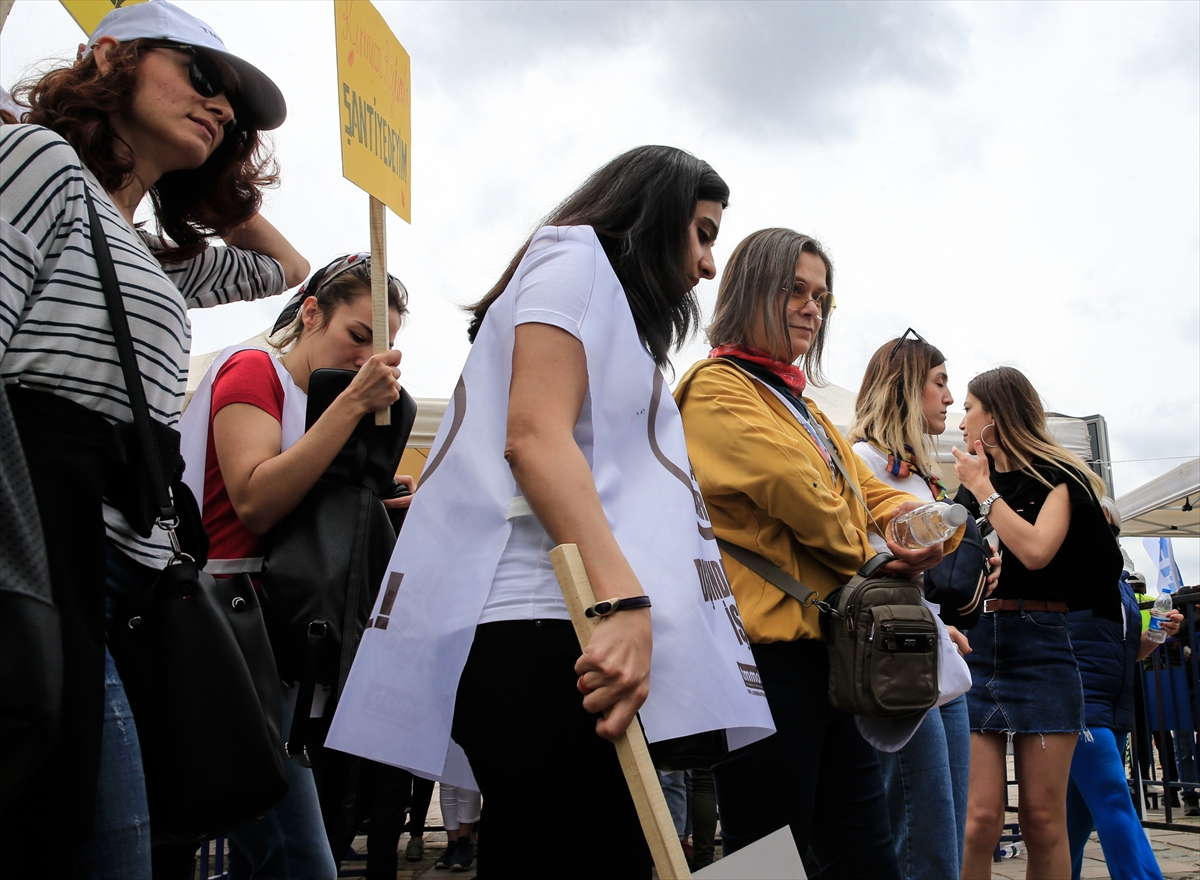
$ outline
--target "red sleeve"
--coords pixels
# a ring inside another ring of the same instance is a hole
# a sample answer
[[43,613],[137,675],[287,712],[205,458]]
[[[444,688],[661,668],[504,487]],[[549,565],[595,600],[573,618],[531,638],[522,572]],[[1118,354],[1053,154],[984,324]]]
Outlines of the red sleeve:
[[224,364],[214,380],[212,388],[211,420],[224,406],[235,403],[246,403],[259,408],[281,423],[284,403],[284,391],[269,354],[260,350],[246,350],[235,354]]

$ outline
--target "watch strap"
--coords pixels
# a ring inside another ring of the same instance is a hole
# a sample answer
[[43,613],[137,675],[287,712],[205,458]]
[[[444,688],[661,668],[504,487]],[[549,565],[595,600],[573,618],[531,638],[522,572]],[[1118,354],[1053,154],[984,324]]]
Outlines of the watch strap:
[[586,618],[603,618],[619,611],[632,610],[651,607],[651,600],[649,596],[620,597],[605,600],[585,609]]

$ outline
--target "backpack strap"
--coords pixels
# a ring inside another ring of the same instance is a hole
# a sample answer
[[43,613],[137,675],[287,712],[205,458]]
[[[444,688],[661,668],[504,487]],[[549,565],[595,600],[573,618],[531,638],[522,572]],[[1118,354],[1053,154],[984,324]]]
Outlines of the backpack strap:
[[286,755],[302,766],[308,768],[312,767],[312,760],[308,748],[308,739],[310,724],[310,717],[315,693],[317,670],[321,647],[329,629],[329,624],[322,620],[314,620],[309,623],[302,672],[298,685],[297,697],[288,738],[284,745]]

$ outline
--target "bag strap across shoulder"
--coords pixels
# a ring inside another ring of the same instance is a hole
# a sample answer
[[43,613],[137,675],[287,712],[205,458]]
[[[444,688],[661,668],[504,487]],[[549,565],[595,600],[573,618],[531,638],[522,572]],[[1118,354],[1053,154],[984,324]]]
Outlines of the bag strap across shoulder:
[[[823,444],[836,469],[861,504],[867,516],[881,537],[885,536],[884,531],[874,517],[855,481],[850,476],[832,440],[826,440]],[[749,370],[738,358],[726,356],[722,358],[774,391],[778,391],[794,410],[798,411],[801,417],[814,424],[818,424],[802,397],[778,389],[755,371]]]
[[[817,598],[817,593],[758,553],[718,537],[716,541],[721,551],[727,554],[755,573],[797,600],[805,608],[816,606],[822,611],[836,613],[830,604]],[[891,554],[885,552],[875,555],[864,564],[848,584],[856,586],[874,575],[879,568],[892,560]]]
[[85,182],[84,190],[89,219],[92,245],[123,373],[130,406],[160,516],[159,524],[170,532],[174,544],[178,553],[178,546],[172,526],[177,523],[176,513],[163,471],[143,385],[138,366],[128,321],[107,238],[104,232],[88,186]]

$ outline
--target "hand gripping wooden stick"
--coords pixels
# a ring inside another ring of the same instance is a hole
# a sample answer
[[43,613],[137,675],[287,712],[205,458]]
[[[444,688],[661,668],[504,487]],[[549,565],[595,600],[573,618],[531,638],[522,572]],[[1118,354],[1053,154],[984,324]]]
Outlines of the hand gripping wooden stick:
[[[370,195],[369,221],[370,231],[373,350],[376,355],[389,349],[388,280],[386,262],[386,228],[384,203]],[[390,406],[375,412],[375,425],[380,426],[390,425]]]
[[[668,808],[660,786],[658,773],[652,763],[645,738],[639,722],[635,720],[616,742],[615,747],[659,876],[663,880],[690,880],[691,876]],[[576,544],[562,544],[550,551],[550,558],[582,649],[587,647],[598,619],[588,619],[583,610],[597,602]]]

